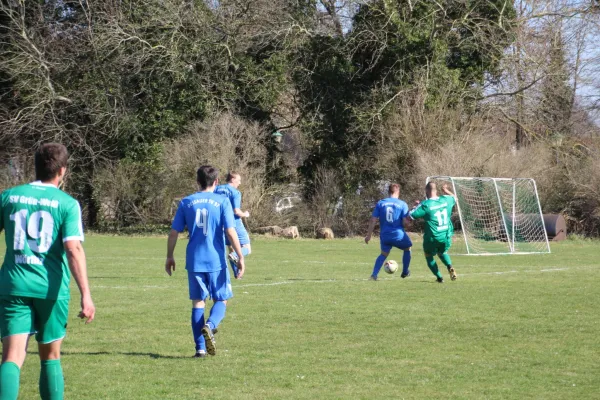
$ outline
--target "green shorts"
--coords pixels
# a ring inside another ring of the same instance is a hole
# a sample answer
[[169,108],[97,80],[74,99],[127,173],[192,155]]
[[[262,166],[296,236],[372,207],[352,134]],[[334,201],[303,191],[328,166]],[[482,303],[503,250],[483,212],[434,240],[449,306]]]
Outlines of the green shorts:
[[39,343],[44,344],[59,340],[65,337],[67,324],[69,300],[49,300],[36,298],[16,296],[0,296],[0,333],[2,338],[9,336],[20,334],[36,334],[36,339]]
[[451,246],[451,239],[444,241],[424,240],[423,245],[423,249],[425,254],[433,255],[447,253]]

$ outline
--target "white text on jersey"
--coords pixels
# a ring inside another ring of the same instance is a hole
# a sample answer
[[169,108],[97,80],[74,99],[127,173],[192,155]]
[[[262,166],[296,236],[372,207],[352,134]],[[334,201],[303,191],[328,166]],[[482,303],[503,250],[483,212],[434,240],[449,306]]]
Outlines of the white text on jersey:
[[50,200],[45,198],[39,199],[31,197],[23,196],[16,196],[12,195],[14,196],[9,196],[9,203],[18,203],[26,205],[33,205],[37,206],[38,205],[50,207],[55,208],[59,208],[59,202],[56,200]]
[[207,203],[216,207],[220,207],[221,204],[212,199],[202,198],[200,199],[195,199],[191,201],[191,202],[187,204],[187,207],[190,208],[194,205],[196,204]]
[[28,264],[43,265],[43,262],[37,256],[33,255],[29,256],[25,255],[15,255],[15,263],[18,264]]

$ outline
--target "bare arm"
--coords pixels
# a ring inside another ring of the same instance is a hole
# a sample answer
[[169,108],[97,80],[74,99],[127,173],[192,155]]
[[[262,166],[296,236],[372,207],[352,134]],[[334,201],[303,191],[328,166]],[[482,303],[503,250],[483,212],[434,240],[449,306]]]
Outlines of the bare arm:
[[64,244],[70,271],[79,289],[81,296],[81,310],[79,314],[79,318],[86,319],[86,324],[92,322],[95,316],[95,307],[92,300],[88,279],[85,254],[82,246],[80,240],[68,240]]
[[178,238],[179,232],[173,229],[169,232],[167,248],[167,253],[165,265],[165,269],[166,273],[170,276],[172,275],[172,271],[175,271],[175,267],[176,265],[174,257],[174,251]]
[[250,214],[249,213],[248,211],[243,212],[240,208],[235,208],[233,211],[235,215],[241,218],[248,218]]
[[368,228],[367,234],[364,239],[366,244],[368,244],[371,239],[372,234],[376,223],[378,220],[378,218],[376,217],[371,217]]
[[448,187],[448,184],[443,184],[442,189],[443,192],[447,195],[454,196],[454,195],[450,190]]
[[245,263],[244,258],[241,247],[236,231],[234,227],[230,228],[226,228],[225,232],[233,249],[238,256],[237,267],[238,265],[238,273],[235,279],[241,279],[244,274],[245,270]]

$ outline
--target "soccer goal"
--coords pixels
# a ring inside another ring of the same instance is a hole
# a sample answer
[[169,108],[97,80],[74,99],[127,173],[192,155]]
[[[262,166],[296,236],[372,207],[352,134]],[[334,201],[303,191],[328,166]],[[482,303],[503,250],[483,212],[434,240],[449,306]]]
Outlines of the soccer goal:
[[526,178],[497,178],[433,176],[427,178],[427,182],[432,181],[438,183],[438,193],[441,194],[441,186],[444,182],[449,183],[457,199],[454,222],[455,232],[451,249],[452,254],[480,255],[550,253],[550,247],[541,209],[535,180]]

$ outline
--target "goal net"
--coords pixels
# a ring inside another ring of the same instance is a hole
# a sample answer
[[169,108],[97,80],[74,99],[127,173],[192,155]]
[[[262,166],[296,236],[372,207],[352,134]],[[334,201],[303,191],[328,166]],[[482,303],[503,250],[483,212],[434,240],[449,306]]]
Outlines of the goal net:
[[483,255],[506,254],[550,253],[550,248],[534,179],[523,178],[486,178],[433,176],[427,178],[427,182],[434,180],[438,185],[438,193],[441,194],[441,186],[444,182],[448,183],[457,199],[453,216],[454,232],[451,254]]

